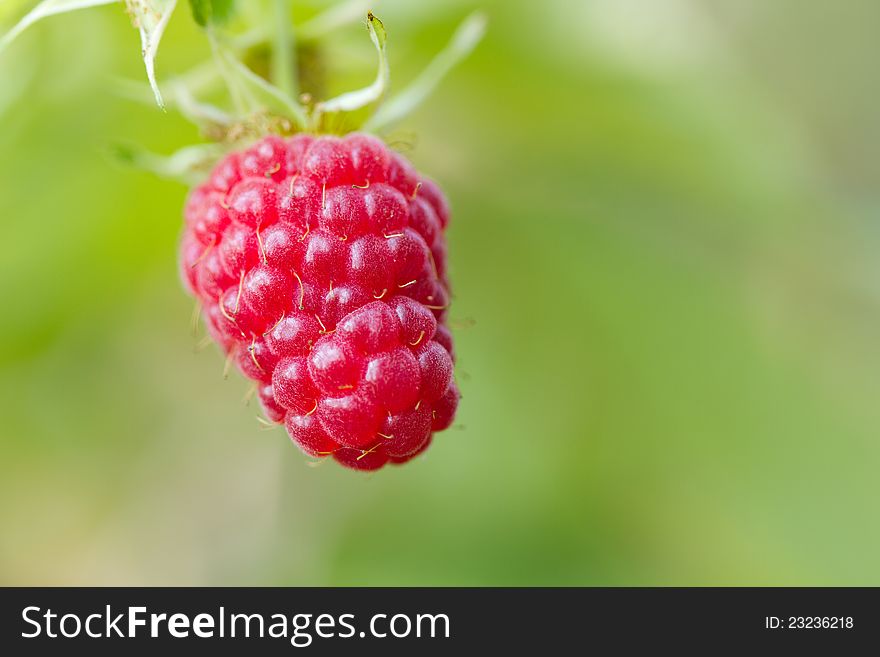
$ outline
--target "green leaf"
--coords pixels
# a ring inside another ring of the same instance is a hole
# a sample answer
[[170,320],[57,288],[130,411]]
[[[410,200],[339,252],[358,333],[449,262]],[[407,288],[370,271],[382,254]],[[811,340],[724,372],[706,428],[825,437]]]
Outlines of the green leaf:
[[235,7],[235,0],[211,0],[213,22],[216,24],[222,24],[228,21],[234,13]]
[[189,2],[194,20],[200,27],[206,27],[211,17],[211,4],[210,0],[189,0]]
[[357,110],[379,101],[386,91],[389,83],[390,76],[388,63],[386,55],[386,33],[383,23],[369,11],[367,18],[367,25],[370,37],[378,53],[379,62],[376,80],[370,86],[354,91],[345,93],[316,105],[316,113],[349,112]]
[[8,32],[0,40],[0,52],[26,29],[41,19],[54,15],[91,7],[115,3],[121,0],[43,0],[27,14]]
[[410,113],[424,101],[448,72],[452,68],[472,51],[485,34],[487,21],[486,16],[481,12],[474,12],[458,28],[448,44],[430,63],[419,76],[402,91],[387,102],[363,125],[364,129],[376,131],[386,128]]
[[141,36],[142,54],[148,79],[157,103],[161,109],[165,108],[164,103],[155,78],[155,59],[160,41],[169,20],[176,6],[177,0],[125,0],[133,25],[137,28]]
[[214,24],[221,24],[227,21],[231,16],[234,10],[234,0],[189,0],[189,2],[195,22],[202,27],[206,27],[209,23]]

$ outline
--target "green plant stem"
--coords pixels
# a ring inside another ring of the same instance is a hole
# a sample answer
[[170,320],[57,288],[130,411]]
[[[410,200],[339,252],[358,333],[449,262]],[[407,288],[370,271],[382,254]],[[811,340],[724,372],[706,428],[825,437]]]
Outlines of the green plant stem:
[[274,0],[275,28],[274,46],[271,63],[272,79],[276,87],[294,100],[298,97],[298,84],[295,66],[295,53],[293,28],[290,13],[290,0]]

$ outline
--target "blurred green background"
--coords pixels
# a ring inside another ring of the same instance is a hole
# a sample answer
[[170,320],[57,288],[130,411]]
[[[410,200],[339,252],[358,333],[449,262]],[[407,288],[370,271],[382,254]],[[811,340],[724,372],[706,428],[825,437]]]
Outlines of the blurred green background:
[[[167,153],[199,137],[181,117],[119,96],[115,77],[142,79],[137,37],[116,6],[53,17],[34,27],[0,57],[0,437],[0,584],[619,585],[880,585],[880,342],[880,166],[879,3],[781,0],[617,0],[419,3],[379,0],[372,6],[388,28],[393,80],[407,81],[423,66],[470,9],[485,6],[491,27],[483,44],[398,131],[415,163],[443,184],[452,202],[451,266],[456,295],[452,310],[463,398],[456,426],[414,463],[365,476],[326,463],[312,468],[281,430],[262,431],[240,376],[222,379],[223,359],[213,347],[197,354],[189,327],[192,304],[179,285],[176,260],[184,187],[117,165],[104,154],[109,143],[122,140]],[[351,86],[372,79],[375,58],[362,26],[355,22],[333,33],[327,43],[330,72]],[[172,21],[157,59],[160,81],[204,58],[208,48],[182,4]],[[321,4],[297,2],[303,16]]]

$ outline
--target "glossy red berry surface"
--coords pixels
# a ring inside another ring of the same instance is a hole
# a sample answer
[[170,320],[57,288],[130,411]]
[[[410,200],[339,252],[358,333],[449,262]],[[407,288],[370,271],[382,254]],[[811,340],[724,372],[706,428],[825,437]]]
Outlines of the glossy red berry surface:
[[181,247],[181,269],[185,286],[200,300],[209,333],[247,377],[257,382],[257,393],[268,419],[283,423],[295,444],[314,458],[330,456],[347,467],[372,471],[390,462],[403,463],[427,448],[434,432],[450,426],[460,397],[453,378],[452,338],[445,323],[449,298],[444,231],[449,219],[448,205],[438,187],[375,137],[356,133],[343,137],[298,135],[288,139],[270,135],[243,152],[231,154],[216,166],[206,182],[192,191],[185,209],[186,226]]

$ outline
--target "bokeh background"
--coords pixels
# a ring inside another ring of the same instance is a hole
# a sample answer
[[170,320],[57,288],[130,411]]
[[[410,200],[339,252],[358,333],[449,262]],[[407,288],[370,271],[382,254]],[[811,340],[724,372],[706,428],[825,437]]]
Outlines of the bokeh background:
[[[105,153],[118,140],[169,153],[199,136],[181,117],[119,95],[118,78],[142,79],[138,42],[118,6],[50,18],[27,32],[0,57],[0,584],[585,585],[880,585],[880,266],[880,79],[876,71],[880,4],[870,1],[575,0],[419,3],[379,0],[372,6],[388,27],[393,80],[410,80],[473,7],[485,7],[492,23],[484,43],[397,132],[412,160],[443,184],[452,202],[451,265],[456,294],[452,310],[463,399],[455,428],[439,436],[424,458],[365,477],[327,463],[314,468],[279,429],[262,431],[242,377],[222,378],[223,359],[213,347],[196,354],[189,324],[193,304],[179,285],[176,260],[184,187],[117,164]],[[356,21],[330,34],[326,50],[330,72],[350,86],[372,79],[375,55]],[[206,43],[181,4],[157,59],[160,80],[205,58]],[[5,4],[0,20],[7,28],[21,12],[22,3]],[[297,15],[308,16],[323,4],[297,2]]]

